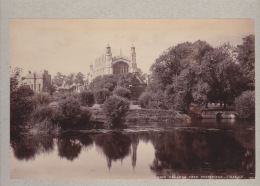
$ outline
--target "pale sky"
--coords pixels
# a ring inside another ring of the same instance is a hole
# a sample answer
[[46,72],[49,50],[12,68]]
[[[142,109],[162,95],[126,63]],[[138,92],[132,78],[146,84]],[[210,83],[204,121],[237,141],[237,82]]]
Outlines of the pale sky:
[[11,37],[10,60],[11,67],[22,67],[24,74],[29,70],[38,72],[46,68],[53,77],[58,71],[66,75],[73,72],[82,72],[85,76],[89,71],[89,67],[95,59],[104,54],[107,44],[109,43],[113,55],[119,55],[121,47],[123,55],[130,55],[130,48],[133,42],[136,49],[137,66],[147,73],[150,67],[164,50],[179,43],[187,41],[193,42],[198,40],[202,40],[206,41],[213,46],[217,46],[229,41],[231,45],[235,46],[242,43],[242,38],[250,34],[255,34],[254,20],[250,19],[12,19],[10,24],[11,28],[10,37]]

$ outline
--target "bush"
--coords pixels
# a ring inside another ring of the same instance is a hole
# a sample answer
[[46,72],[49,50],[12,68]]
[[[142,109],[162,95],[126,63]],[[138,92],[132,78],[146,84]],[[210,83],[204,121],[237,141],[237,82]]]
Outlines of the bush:
[[61,92],[59,93],[55,93],[53,97],[54,101],[59,101],[67,99],[68,97],[72,97],[78,100],[80,100],[80,95],[79,93],[71,92]]
[[130,98],[131,93],[130,90],[127,89],[122,87],[117,87],[113,92],[114,95],[122,97],[127,99],[131,99]]
[[145,92],[143,93],[142,93],[138,100],[139,100],[139,103],[142,108],[149,108],[152,100],[152,97],[150,93],[149,92]]
[[235,108],[238,114],[238,117],[243,118],[254,119],[255,117],[255,92],[253,91],[244,91],[240,96],[235,99]]
[[51,120],[52,116],[53,118],[54,113],[54,109],[52,107],[46,106],[42,106],[37,108],[33,111],[33,112],[31,116],[31,118],[33,121],[34,122],[41,122],[47,119],[50,120]]
[[117,96],[113,96],[115,95],[111,96],[105,101],[105,102],[103,106],[103,111],[105,114],[107,119],[107,123],[110,125],[111,123],[113,126],[117,126],[123,123],[126,115],[129,109],[129,102],[127,99]]
[[107,89],[101,89],[94,92],[95,103],[96,102],[98,104],[103,104],[105,101],[109,96],[109,90]]
[[10,112],[11,118],[10,116],[11,124],[11,131],[16,132],[14,131],[20,130],[24,128],[24,124],[26,123],[34,108],[34,102],[33,97],[34,93],[30,88],[29,86],[23,85],[25,86],[21,86],[15,90],[11,90],[10,95]]
[[59,102],[59,106],[64,119],[66,122],[70,122],[75,123],[79,114],[80,114],[80,104],[78,100],[71,96],[67,97],[69,98],[63,100]]
[[95,102],[94,95],[92,91],[84,91],[80,93],[80,99],[81,103],[83,106],[87,106],[89,107],[93,106],[94,102]]
[[81,110],[79,116],[77,120],[77,124],[86,124],[89,120],[91,116],[91,113],[85,108],[81,108]]
[[47,93],[39,93],[34,95],[34,99],[36,106],[42,106],[47,105],[52,101],[52,97]]

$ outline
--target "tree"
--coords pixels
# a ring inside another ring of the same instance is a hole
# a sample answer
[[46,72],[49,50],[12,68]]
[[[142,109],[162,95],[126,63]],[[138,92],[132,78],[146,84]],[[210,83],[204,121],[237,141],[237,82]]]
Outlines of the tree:
[[130,90],[127,89],[122,87],[117,87],[113,92],[114,95],[119,96],[125,98],[129,100],[130,98],[131,93]]
[[93,105],[95,101],[93,92],[89,91],[84,91],[80,93],[80,97],[81,103],[83,106],[87,106],[89,107],[93,106]]
[[245,79],[243,77],[241,66],[238,64],[236,64],[232,54],[234,49],[228,44],[224,44],[221,46],[216,48],[210,52],[206,55],[202,62],[201,68],[202,72],[202,78],[205,83],[207,83],[210,88],[208,92],[207,97],[208,101],[215,102],[219,102],[224,103],[225,108],[227,103],[232,103],[237,96],[243,91],[247,88],[245,83]]
[[84,85],[84,80],[85,76],[80,72],[78,72],[75,76],[75,83],[81,83],[79,84]]
[[255,84],[255,37],[254,35],[250,35],[243,38],[243,43],[242,45],[238,45],[236,49],[237,58],[236,58],[242,68],[243,74],[248,80],[248,84],[250,87],[250,89],[254,90]]
[[34,92],[31,90],[29,86],[25,85],[18,86],[19,82],[20,75],[22,71],[23,70],[19,68],[15,68],[15,69],[11,71],[10,82],[10,108],[11,132],[15,132],[24,129],[26,122],[28,119],[34,108],[34,104],[33,99]]
[[69,74],[66,78],[66,83],[64,83],[70,87],[75,81],[75,73],[73,73]]
[[235,107],[238,114],[238,117],[242,118],[246,118],[253,119],[255,118],[255,91],[244,91],[240,96],[235,99]]
[[53,81],[54,85],[58,86],[58,87],[62,86],[63,83],[66,79],[66,75],[61,74],[63,73],[58,72],[53,78]]
[[123,124],[126,114],[127,113],[129,109],[129,105],[130,105],[128,100],[122,97],[116,96],[112,95],[114,96],[110,96],[105,102],[103,106],[103,111],[105,114],[107,118],[107,123],[110,125],[115,126],[113,127],[119,126],[122,124]]
[[189,42],[182,43],[170,48],[163,53],[156,61],[151,68],[152,74],[151,78],[151,82],[147,89],[158,101],[159,99],[161,103],[164,102],[165,107],[181,110],[188,112],[191,103],[195,102],[200,104],[206,100],[206,94],[208,90],[208,86],[201,79],[201,68],[200,70],[201,63],[204,58],[206,54],[207,54],[214,49],[211,46],[205,42],[200,40],[193,43]]
[[116,86],[120,86],[124,88],[129,88],[130,85],[138,84],[139,82],[139,81],[136,77],[136,75],[131,73],[126,73],[128,74],[116,74],[100,76],[96,77],[90,84],[89,88],[94,91],[99,90],[105,88],[109,90],[109,92],[113,92]]

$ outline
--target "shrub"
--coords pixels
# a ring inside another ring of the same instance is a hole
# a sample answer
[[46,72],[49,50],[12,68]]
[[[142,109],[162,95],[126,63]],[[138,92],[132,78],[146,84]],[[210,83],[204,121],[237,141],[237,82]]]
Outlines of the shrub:
[[94,92],[95,103],[96,102],[98,104],[103,104],[105,101],[109,96],[109,90],[107,89],[101,89]]
[[143,93],[142,93],[138,100],[139,100],[139,103],[142,108],[149,108],[152,100],[152,97],[150,93],[149,92],[145,92]]
[[130,90],[127,89],[122,87],[117,87],[113,92],[114,95],[122,97],[127,99],[131,99],[130,98],[131,93]]
[[244,91],[240,96],[235,99],[235,108],[238,114],[238,117],[242,118],[246,118],[253,119],[255,118],[255,92],[253,91]]
[[85,108],[81,108],[81,110],[79,116],[77,120],[77,124],[86,124],[89,120],[91,116],[91,113]]
[[46,106],[42,106],[37,108],[33,111],[33,112],[31,116],[31,117],[34,123],[35,122],[41,122],[47,119],[50,120],[51,120],[52,116],[53,118],[54,113],[54,109],[52,107]]
[[59,106],[61,110],[61,112],[65,121],[74,123],[75,122],[77,118],[80,113],[80,104],[78,100],[71,96],[67,97],[69,98],[63,100],[59,102]]
[[34,104],[33,97],[34,93],[30,88],[29,86],[23,85],[25,86],[21,86],[15,90],[12,90],[10,93],[10,109],[11,119],[10,117],[11,123],[11,131],[15,131],[14,132],[17,130],[23,129],[24,125],[29,118],[34,108]]
[[80,93],[80,99],[81,103],[83,106],[87,106],[89,107],[93,106],[95,99],[94,100],[94,95],[92,91],[84,91]]
[[34,95],[34,99],[36,106],[40,106],[47,105],[52,101],[52,97],[47,93],[39,93]]
[[105,101],[105,102],[103,106],[103,111],[105,114],[107,119],[107,123],[110,125],[111,123],[113,126],[117,126],[123,123],[126,115],[129,109],[129,102],[127,99],[117,96],[113,96],[115,95],[111,96]]

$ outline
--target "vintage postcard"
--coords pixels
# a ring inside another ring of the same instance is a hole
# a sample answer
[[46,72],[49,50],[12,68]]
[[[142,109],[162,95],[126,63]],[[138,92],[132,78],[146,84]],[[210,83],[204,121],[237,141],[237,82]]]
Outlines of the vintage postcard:
[[10,19],[10,179],[48,180],[131,179],[240,179],[256,179],[255,98],[255,19],[221,19]]

